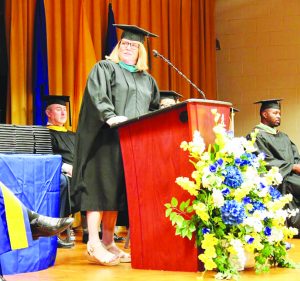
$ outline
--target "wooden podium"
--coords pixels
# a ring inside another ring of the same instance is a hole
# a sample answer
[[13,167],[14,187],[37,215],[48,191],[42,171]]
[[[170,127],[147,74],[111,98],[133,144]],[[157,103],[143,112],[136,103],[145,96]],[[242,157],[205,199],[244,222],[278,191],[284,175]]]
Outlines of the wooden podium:
[[182,141],[191,141],[195,129],[199,130],[207,145],[214,142],[215,137],[213,132],[214,118],[210,109],[217,109],[219,113],[223,114],[226,126],[229,127],[230,103],[208,100],[190,99],[171,107],[162,109],[125,122],[118,127],[123,158],[126,182],[130,227],[132,267],[138,269],[168,270],[175,271],[190,271],[195,272],[203,269],[198,262],[198,252],[194,242],[175,235],[175,230],[168,218],[165,217],[165,203],[170,202],[174,195],[179,201],[188,199],[189,195],[175,183],[176,178],[180,176],[190,177],[193,167],[189,162],[188,153],[179,148]]

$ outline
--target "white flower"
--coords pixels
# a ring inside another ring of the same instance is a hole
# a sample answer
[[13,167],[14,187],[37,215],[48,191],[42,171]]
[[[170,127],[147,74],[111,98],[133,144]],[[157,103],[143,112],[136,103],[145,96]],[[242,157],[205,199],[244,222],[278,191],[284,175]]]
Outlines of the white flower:
[[242,137],[241,139],[240,137],[240,140],[242,144],[245,149],[246,152],[251,153],[255,152],[256,150],[256,148],[254,146],[252,141],[245,139],[247,138]]
[[271,230],[271,235],[267,236],[267,241],[268,239],[269,243],[273,244],[274,242],[278,242],[283,240],[284,239],[284,235],[281,229],[275,228],[277,227],[272,227]]
[[228,139],[228,140],[225,145],[223,150],[222,151],[223,153],[226,152],[229,154],[233,154],[235,158],[239,158],[241,155],[245,153],[245,151],[243,145],[242,146],[241,139],[243,138],[234,138],[232,139]]
[[218,207],[219,208],[223,206],[224,204],[224,198],[222,193],[221,190],[213,188],[213,190],[212,194],[214,206]]
[[222,185],[223,179],[223,178],[218,176],[215,174],[211,172],[210,173],[209,167],[205,167],[203,170],[202,183],[203,187],[208,189],[211,190],[212,190],[213,187],[219,187]]
[[242,242],[238,239],[232,239],[230,242],[230,243],[233,247],[235,250],[236,254],[231,254],[229,259],[230,259],[231,262],[237,270],[243,270],[246,262],[246,258],[245,253]]
[[263,230],[263,225],[259,218],[253,217],[248,217],[244,219],[243,224],[247,226],[253,227],[255,231],[259,233],[260,232]]

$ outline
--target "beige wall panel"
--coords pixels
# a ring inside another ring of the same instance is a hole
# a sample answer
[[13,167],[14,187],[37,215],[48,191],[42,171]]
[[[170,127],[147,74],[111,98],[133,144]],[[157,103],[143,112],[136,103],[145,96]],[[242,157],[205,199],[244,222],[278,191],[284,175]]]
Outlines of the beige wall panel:
[[232,102],[241,111],[236,116],[235,127],[237,135],[246,135],[259,121],[259,106],[252,104],[256,100],[272,98],[283,98],[282,109],[282,124],[279,128],[288,134],[300,149],[300,101],[300,0],[216,0],[216,33],[221,45],[221,50],[217,52],[217,81],[218,99]]

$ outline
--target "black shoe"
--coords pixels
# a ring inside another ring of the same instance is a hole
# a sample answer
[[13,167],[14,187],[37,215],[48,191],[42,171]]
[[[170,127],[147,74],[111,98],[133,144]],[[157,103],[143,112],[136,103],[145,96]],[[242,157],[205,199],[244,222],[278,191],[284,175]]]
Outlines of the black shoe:
[[33,239],[37,239],[42,236],[45,237],[53,236],[59,234],[70,226],[71,226],[74,220],[73,218],[54,218],[37,214],[37,213],[30,211],[30,213],[29,217],[32,234]]
[[70,241],[70,242],[64,240],[58,237],[57,244],[58,242],[58,248],[70,248],[74,247],[75,243],[74,245],[74,242]]
[[119,243],[125,241],[125,238],[117,235],[117,234],[114,233],[114,242]]

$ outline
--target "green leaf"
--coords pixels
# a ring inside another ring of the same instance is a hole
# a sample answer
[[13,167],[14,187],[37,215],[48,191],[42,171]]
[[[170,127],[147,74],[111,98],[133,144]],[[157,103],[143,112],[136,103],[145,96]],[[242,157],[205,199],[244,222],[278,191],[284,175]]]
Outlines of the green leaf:
[[180,228],[176,228],[175,235],[180,235],[181,237],[181,232]]
[[187,234],[187,237],[190,241],[192,238],[192,233],[190,232]]
[[175,223],[175,217],[178,215],[174,212],[173,211],[170,215],[170,220]]
[[174,196],[171,200],[171,206],[173,207],[177,207],[178,205],[178,201]]
[[196,226],[194,224],[190,224],[189,229],[189,230],[191,233],[195,231],[196,231]]
[[189,206],[186,210],[187,213],[192,213],[194,210],[192,206]]
[[182,227],[183,221],[184,223],[184,218],[179,215],[177,215],[175,219],[176,224],[180,227]]
[[172,209],[170,208],[165,211],[165,216],[167,217],[172,213]]
[[186,207],[186,203],[185,202],[181,202],[179,209],[180,209],[183,213]]
[[171,206],[171,204],[169,203],[167,203],[163,205],[167,208],[170,208]]

